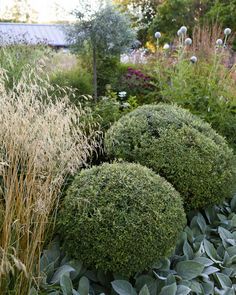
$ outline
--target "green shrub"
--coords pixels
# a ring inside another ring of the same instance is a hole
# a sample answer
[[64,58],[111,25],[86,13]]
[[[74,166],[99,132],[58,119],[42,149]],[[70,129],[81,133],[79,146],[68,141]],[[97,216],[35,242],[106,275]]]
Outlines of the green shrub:
[[113,57],[107,56],[103,57],[100,57],[98,60],[97,70],[98,80],[98,94],[100,95],[104,95],[106,91],[106,87],[107,85],[111,85],[112,89],[113,89],[118,92],[121,91],[127,91],[127,87],[121,83],[122,79],[122,77],[126,74],[128,69],[131,65],[122,63],[120,61],[120,57],[112,56]]
[[147,105],[139,108],[123,117],[112,126],[108,131],[105,137],[105,144],[108,155],[113,157],[120,158],[133,162],[138,162],[151,168],[169,181],[183,197],[185,205],[188,210],[200,208],[219,202],[230,195],[235,179],[235,158],[231,149],[229,149],[224,139],[213,130],[210,125],[193,115],[188,111],[176,106],[162,104],[157,105]]
[[[156,56],[148,60],[148,62],[145,66],[148,75],[152,77],[152,81],[156,86],[153,90],[152,98],[154,103],[161,102],[176,103],[182,107],[188,109],[194,114],[199,116],[210,124],[220,134],[225,137],[232,148],[236,151],[236,139],[235,135],[236,129],[236,98],[235,77],[234,56],[230,50],[230,46],[232,39],[232,35],[223,38],[223,30],[216,24],[212,26],[202,26],[196,27],[193,31],[193,47],[185,46],[184,43],[185,36],[179,39],[168,53],[158,50]],[[216,46],[216,41],[220,36],[223,40],[225,46]],[[196,63],[190,62],[190,57],[194,55],[198,58]],[[161,38],[160,43],[164,40]]]
[[64,241],[64,248],[69,255],[82,261],[89,266],[105,271],[112,271],[128,275],[144,269],[161,258],[169,255],[174,246],[178,235],[185,223],[185,216],[180,196],[168,182],[147,168],[136,164],[121,163],[119,164],[104,164],[84,171],[75,178],[65,198],[59,217],[58,225],[59,231]]
[[76,89],[78,94],[83,95],[85,94],[90,95],[93,93],[92,78],[92,74],[87,70],[79,66],[78,66],[66,71],[57,71],[51,75],[51,81],[52,85],[58,85],[62,87],[70,87]]

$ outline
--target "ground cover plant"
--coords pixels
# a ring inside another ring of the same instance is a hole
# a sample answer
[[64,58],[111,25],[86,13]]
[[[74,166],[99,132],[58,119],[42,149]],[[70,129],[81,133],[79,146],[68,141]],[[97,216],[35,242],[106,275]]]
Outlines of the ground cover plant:
[[108,154],[111,158],[122,159],[127,161],[140,163],[152,169],[168,180],[180,193],[184,199],[186,209],[196,209],[203,208],[208,205],[220,202],[230,195],[235,186],[235,157],[232,150],[228,148],[226,141],[212,129],[209,125],[186,110],[173,105],[163,104],[156,105],[148,105],[140,107],[118,120],[107,132],[105,138],[105,147]]
[[118,294],[122,295],[141,294],[152,295],[159,294],[164,295],[203,294],[207,295],[218,294],[227,294],[231,295],[235,294],[236,288],[235,274],[236,270],[235,256],[236,250],[235,240],[236,216],[236,196],[229,201],[225,202],[221,205],[217,205],[213,207],[209,207],[200,212],[196,212],[188,216],[188,225],[183,231],[176,243],[176,248],[173,254],[168,258],[162,260],[155,264],[148,270],[142,273],[138,272],[134,277],[130,278],[111,273],[105,274],[104,272],[86,268],[84,264],[69,257],[62,251],[58,240],[54,240],[51,244],[49,248],[45,250],[41,258],[41,268],[42,274],[41,287],[41,291],[32,290],[32,295],[55,294],[55,295],[68,294]]
[[39,260],[44,243],[50,237],[61,189],[68,174],[72,174],[84,165],[87,158],[92,152],[96,142],[94,131],[90,130],[89,125],[85,127],[80,120],[83,114],[83,110],[70,104],[68,96],[64,93],[63,98],[49,97],[48,90],[51,86],[35,73],[35,69],[28,68],[27,72],[22,73],[22,77],[14,86],[12,90],[7,89],[5,82],[7,78],[5,71],[0,72],[0,119],[1,123],[0,132],[1,143],[0,156],[1,167],[0,171],[1,191],[0,206],[1,210],[0,239],[0,294],[28,294],[31,284],[38,282]]

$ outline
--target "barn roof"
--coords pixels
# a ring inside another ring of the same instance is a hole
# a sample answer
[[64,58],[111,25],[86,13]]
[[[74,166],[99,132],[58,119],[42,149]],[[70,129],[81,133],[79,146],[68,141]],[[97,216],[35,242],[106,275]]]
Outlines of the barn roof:
[[0,44],[3,45],[13,44],[20,43],[25,43],[34,45],[40,43],[42,43],[57,47],[67,47],[69,44],[66,39],[66,35],[65,30],[66,25],[52,24],[35,24],[13,23],[0,23]]

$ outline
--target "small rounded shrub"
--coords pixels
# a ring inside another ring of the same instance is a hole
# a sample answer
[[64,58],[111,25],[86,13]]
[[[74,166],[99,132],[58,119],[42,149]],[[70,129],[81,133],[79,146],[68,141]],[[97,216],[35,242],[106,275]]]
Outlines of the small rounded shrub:
[[123,159],[130,162],[137,162],[151,168],[169,181],[180,193],[184,199],[185,206],[187,210],[197,209],[220,202],[227,197],[229,197],[235,181],[235,158],[232,151],[227,145],[224,139],[213,130],[211,126],[192,114],[188,111],[173,105],[159,104],[157,105],[149,105],[143,106],[124,116],[111,127],[106,134],[105,139],[105,144],[106,150],[109,156]]
[[105,163],[101,166],[95,166],[91,169],[83,170],[74,180],[65,197],[58,219],[58,229],[64,241],[64,247],[70,256],[84,262],[88,266],[107,271],[128,275],[141,271],[161,258],[169,255],[174,246],[179,232],[183,229],[186,220],[181,198],[176,190],[166,180],[147,168],[137,164],[122,163],[110,164]]

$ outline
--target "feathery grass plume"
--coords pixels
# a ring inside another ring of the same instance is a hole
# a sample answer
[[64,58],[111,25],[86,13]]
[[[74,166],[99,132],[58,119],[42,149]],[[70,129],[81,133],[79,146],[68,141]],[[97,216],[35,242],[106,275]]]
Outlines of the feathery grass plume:
[[0,71],[0,196],[0,295],[24,295],[28,294],[31,284],[37,284],[37,277],[39,273],[39,260],[43,244],[48,237],[48,228],[52,228],[59,200],[60,193],[67,176],[73,174],[82,166],[86,165],[86,161],[98,144],[97,137],[98,133],[90,126],[84,124],[81,118],[85,115],[82,109],[71,104],[67,94],[68,90],[60,89],[60,93],[65,95],[60,99],[56,97],[51,98],[48,92],[52,93],[54,89],[47,82],[43,80],[29,68],[12,90],[6,90],[5,83],[7,77],[3,70]]
[[[194,42],[193,46],[192,51],[200,57],[200,59],[204,58],[203,59],[208,61],[212,61],[214,58],[216,51],[216,41],[220,38],[224,39],[224,32],[221,26],[215,24],[211,26],[196,26],[193,31],[193,38]],[[224,50],[222,57],[225,65],[228,61],[230,57],[230,53],[232,53],[228,50]],[[233,34],[227,37],[227,42],[228,44],[232,44],[233,38]]]

